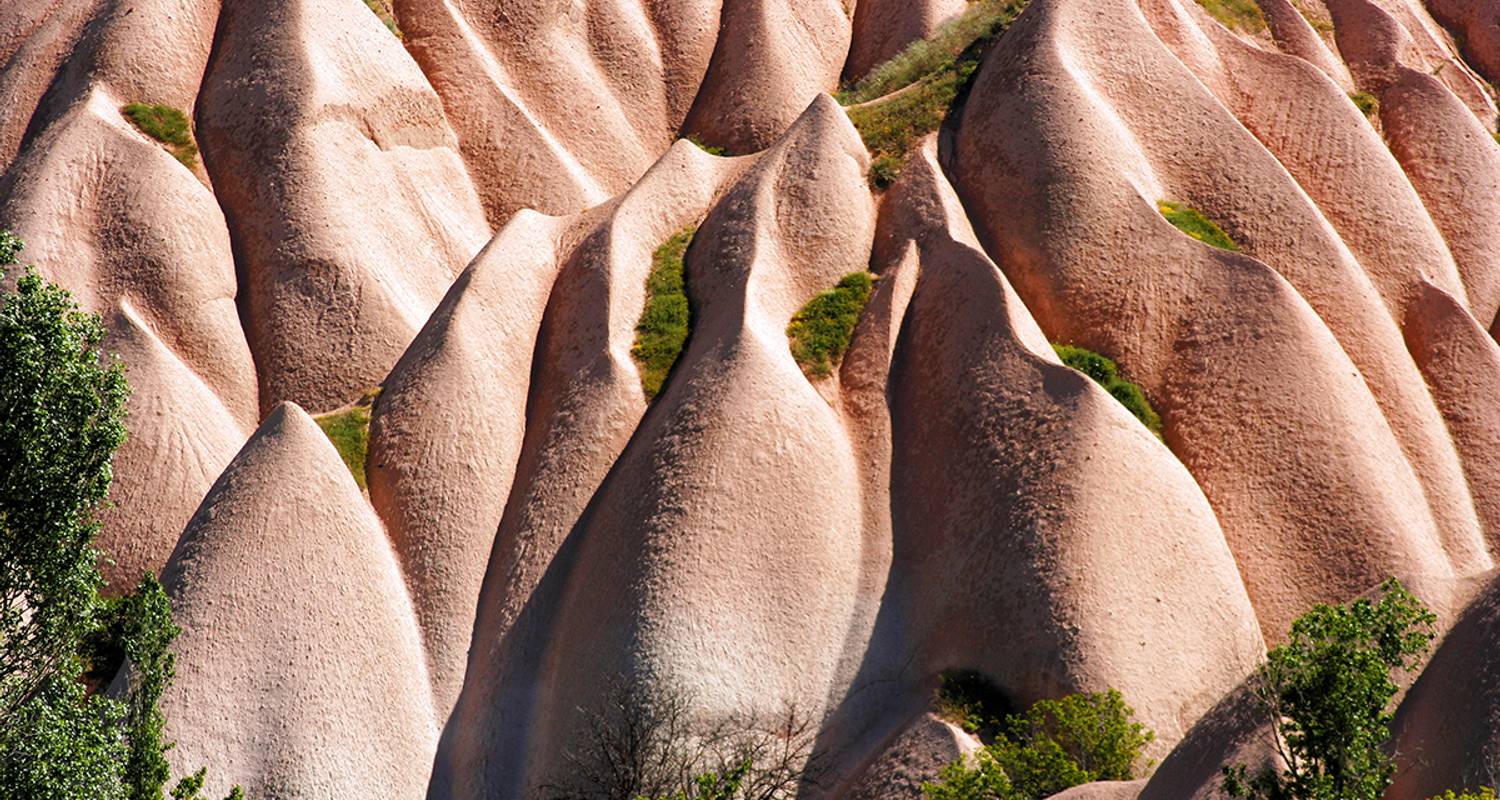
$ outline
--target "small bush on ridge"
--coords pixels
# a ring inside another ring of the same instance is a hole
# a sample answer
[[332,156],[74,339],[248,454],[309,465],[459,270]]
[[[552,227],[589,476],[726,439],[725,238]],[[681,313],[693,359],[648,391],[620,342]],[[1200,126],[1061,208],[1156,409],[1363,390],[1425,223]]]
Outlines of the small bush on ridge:
[[707,144],[698,135],[688,135],[685,138],[700,149],[711,155],[722,157],[727,157],[729,154],[726,148]]
[[977,753],[970,766],[963,758],[944,767],[937,782],[923,786],[929,800],[1041,800],[1074,786],[1100,780],[1129,781],[1152,766],[1141,759],[1143,751],[1154,739],[1154,733],[1133,719],[1134,712],[1116,689],[1104,692],[1075,694],[1059,699],[1036,702],[1025,714],[1008,717],[1001,737]]
[[1084,348],[1067,344],[1053,344],[1054,350],[1064,364],[1085,374],[1099,384],[1138,419],[1148,429],[1158,438],[1162,438],[1162,420],[1151,405],[1139,385],[1125,379],[1118,374],[1118,366],[1113,360]]
[[975,42],[994,35],[999,27],[1006,24],[1018,14],[1022,4],[1011,0],[981,0],[972,3],[966,11],[941,26],[927,39],[914,41],[899,53],[875,67],[851,88],[836,93],[835,97],[842,105],[853,105],[877,99],[941,71],[952,69],[956,63]]

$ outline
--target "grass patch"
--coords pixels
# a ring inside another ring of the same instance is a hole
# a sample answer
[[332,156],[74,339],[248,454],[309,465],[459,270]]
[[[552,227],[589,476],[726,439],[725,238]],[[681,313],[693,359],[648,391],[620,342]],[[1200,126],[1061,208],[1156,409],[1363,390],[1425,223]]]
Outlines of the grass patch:
[[1064,344],[1054,344],[1053,348],[1064,364],[1088,376],[1105,389],[1159,439],[1162,439],[1162,421],[1150,404],[1140,386],[1121,377],[1116,363],[1107,357],[1080,347]]
[[690,142],[708,154],[721,157],[725,157],[729,156],[727,149],[719,146],[710,145],[706,143],[695,134],[684,137]]
[[170,106],[132,103],[121,108],[122,115],[143,133],[165,145],[170,153],[181,163],[190,169],[196,167],[198,150],[192,135],[189,120],[183,112]]
[[1293,0],[1293,5],[1308,24],[1318,33],[1326,35],[1334,32],[1335,28],[1334,24],[1325,12],[1320,12],[1308,7],[1304,2]]
[[690,330],[691,314],[686,290],[684,257],[696,230],[696,226],[687,226],[654,250],[651,270],[646,284],[647,296],[643,311],[636,328],[637,336],[631,352],[639,368],[643,389],[648,399],[654,399],[661,390],[672,368],[680,355]]
[[1492,135],[1495,140],[1497,144],[1500,144],[1500,131],[1493,133]]
[[969,61],[931,77],[914,87],[881,102],[849,109],[848,114],[873,158],[869,176],[871,184],[880,189],[888,188],[896,180],[909,153],[919,140],[939,127],[949,112],[960,90],[977,66],[977,61]]
[[1194,209],[1183,204],[1165,200],[1158,202],[1158,209],[1164,218],[1188,236],[1209,245],[1230,251],[1239,251],[1239,247],[1223,229]]
[[1367,117],[1371,117],[1378,113],[1379,106],[1378,99],[1373,95],[1367,92],[1357,92],[1349,95],[1350,99],[1357,108]]
[[400,39],[404,39],[396,20],[393,8],[388,0],[364,0],[366,6],[377,16],[393,35]]
[[792,354],[805,373],[811,376],[827,376],[843,357],[859,317],[873,290],[875,276],[867,272],[857,272],[843,276],[834,289],[819,293],[796,313],[787,329]]
[[952,67],[976,41],[993,37],[1019,13],[1022,3],[1005,0],[981,0],[972,4],[971,8],[943,25],[928,38],[914,42],[901,52],[874,68],[856,84],[835,94],[835,98],[843,105],[862,103],[878,98]]
[[366,490],[366,461],[368,449],[372,404],[381,392],[380,386],[370,390],[351,406],[314,417],[316,422],[335,447],[360,489]]
[[898,55],[879,66],[855,86],[835,95],[844,106],[865,103],[847,111],[873,158],[869,180],[879,190],[893,184],[909,152],[918,140],[937,129],[955,108],[985,49],[1005,30],[1024,6],[1024,0],[980,0],[968,11],[943,26],[931,38],[913,43]]
[[1254,34],[1266,30],[1267,24],[1261,10],[1255,0],[1198,0],[1199,4],[1213,17],[1228,29],[1243,33]]

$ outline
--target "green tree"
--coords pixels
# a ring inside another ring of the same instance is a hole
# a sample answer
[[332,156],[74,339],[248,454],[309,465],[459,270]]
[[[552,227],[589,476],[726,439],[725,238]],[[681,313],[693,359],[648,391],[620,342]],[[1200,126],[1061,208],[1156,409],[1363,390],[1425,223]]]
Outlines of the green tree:
[[1390,703],[1398,688],[1391,678],[1393,669],[1414,670],[1431,645],[1436,617],[1393,577],[1381,584],[1378,600],[1362,598],[1346,605],[1319,605],[1293,622],[1288,642],[1271,650],[1257,674],[1256,693],[1272,721],[1276,746],[1287,767],[1279,773],[1269,769],[1252,776],[1244,764],[1224,767],[1225,788],[1232,796],[1257,800],[1378,800],[1392,781],[1394,763],[1381,747],[1390,736]]
[[926,785],[924,791],[931,800],[1032,800],[1051,796],[1073,786],[1100,780],[1129,780],[1135,778],[1143,750],[1154,740],[1154,733],[1133,719],[1134,712],[1117,690],[1075,694],[1059,699],[1036,702],[1025,714],[1008,717],[1002,735],[975,755],[972,767],[961,758],[941,771],[938,782]]
[[30,800],[41,798],[64,800],[115,800],[123,797],[123,766],[128,751],[116,727],[124,720],[124,704],[95,695],[88,696],[79,678],[80,666],[77,658],[64,658],[53,673],[42,679],[27,701],[0,721],[0,797],[4,800]]
[[[112,456],[125,437],[124,408],[128,393],[122,364],[102,353],[103,327],[98,317],[80,311],[67,291],[45,281],[28,268],[0,301],[0,800],[160,800],[169,775],[158,702],[174,673],[169,644],[178,633],[165,592],[154,576],[147,575],[133,594],[110,600],[98,594],[103,585],[93,541],[112,477]],[[108,698],[96,688],[129,662],[123,700]],[[0,230],[0,268],[14,264],[22,243],[11,234]]]
[[162,731],[165,720],[158,706],[161,696],[175,674],[175,658],[169,649],[170,643],[181,631],[172,621],[169,600],[155,576],[147,575],[142,580],[136,592],[124,598],[119,612],[125,629],[121,639],[125,656],[131,666],[128,677],[126,733],[129,743],[129,756],[126,769],[126,782],[132,800],[159,800],[163,788],[170,777],[170,768],[163,754],[169,746],[163,742]]
[[[93,515],[105,500],[112,476],[111,458],[125,437],[124,406],[128,391],[120,363],[102,359],[97,347],[105,334],[98,318],[79,312],[68,293],[28,270],[0,303],[0,716],[8,716],[40,692],[42,685],[74,655],[93,624],[100,580],[92,541],[98,527]],[[0,241],[2,264],[12,264],[21,244],[7,233]]]

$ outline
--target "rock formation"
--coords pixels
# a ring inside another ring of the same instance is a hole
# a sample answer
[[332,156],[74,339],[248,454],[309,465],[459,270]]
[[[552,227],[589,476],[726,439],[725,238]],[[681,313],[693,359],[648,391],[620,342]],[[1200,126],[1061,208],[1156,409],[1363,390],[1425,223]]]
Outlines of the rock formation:
[[[1064,798],[1213,798],[1225,762],[1269,763],[1268,732],[1246,682],[1261,656],[1312,603],[1348,601],[1395,574],[1438,611],[1443,635],[1425,672],[1407,677],[1395,730],[1402,771],[1390,797],[1415,800],[1500,775],[1497,560],[1500,548],[1500,151],[1496,133],[1500,46],[1495,0],[1261,0],[1254,20],[1217,19],[1192,0],[1035,0],[992,37],[936,59],[853,118],[832,96],[957,16],[998,10],[1000,0],[394,1],[388,21],[352,0],[62,0],[0,5],[0,224],[27,242],[21,257],[102,317],[134,391],[101,540],[117,587],[159,570],[176,608],[178,679],[164,699],[175,770],[208,766],[212,792],[240,782],[250,797],[534,798],[576,777],[578,752],[615,696],[688,698],[693,730],[797,715],[822,766],[802,797],[908,797],[977,741],[930,712],[943,673],[975,669],[1013,704],[1115,687],[1157,735],[1150,778],[1077,787]],[[637,346],[664,245],[680,234],[687,336],[659,394],[644,388]],[[827,369],[799,360],[790,330],[849,276],[874,288],[834,328]],[[342,407],[376,389],[365,459],[365,492],[310,416]],[[1104,354],[1161,416],[1159,437],[1101,384],[1062,364],[1053,343]],[[132,103],[180,112],[202,152],[175,150],[140,124]]]

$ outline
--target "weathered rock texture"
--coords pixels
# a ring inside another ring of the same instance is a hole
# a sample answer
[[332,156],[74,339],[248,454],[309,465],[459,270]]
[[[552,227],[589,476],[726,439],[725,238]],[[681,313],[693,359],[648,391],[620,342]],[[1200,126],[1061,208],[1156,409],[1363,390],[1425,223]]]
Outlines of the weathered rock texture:
[[390,544],[341,460],[314,421],[295,404],[276,407],[217,481],[187,527],[162,576],[183,634],[176,643],[177,679],[163,699],[168,735],[180,744],[169,753],[175,767],[185,772],[205,763],[213,768],[210,793],[223,794],[234,783],[255,797],[421,796],[438,731],[417,626]]
[[857,783],[847,796],[852,800],[918,800],[924,796],[922,786],[947,765],[978,750],[982,746],[977,738],[931,713],[924,713],[899,733],[863,772]]
[[906,0],[865,0],[856,4],[853,22],[853,32],[848,59],[844,67],[844,78],[854,81],[868,74],[870,70],[899,53],[913,42],[926,38],[944,22],[963,12],[967,6],[964,0],[921,0],[917,3]]
[[[989,49],[945,125],[912,150],[894,187],[874,193],[862,138],[829,94],[965,8],[964,2],[869,0],[395,0],[396,35],[355,0],[60,0],[0,3],[0,223],[28,242],[22,257],[103,317],[135,392],[101,543],[117,585],[162,568],[181,626],[177,683],[166,698],[173,763],[261,797],[532,798],[569,779],[591,715],[621,692],[689,697],[693,726],[800,714],[827,769],[805,796],[906,797],[974,742],[927,714],[944,670],[978,669],[1014,703],[1117,687],[1158,736],[1149,780],[1078,787],[1069,798],[1212,798],[1224,762],[1269,763],[1268,729],[1245,686],[1257,660],[1313,602],[1345,601],[1398,574],[1439,611],[1445,638],[1400,704],[1398,798],[1489,780],[1500,761],[1496,562],[1500,546],[1500,146],[1494,140],[1500,49],[1495,0],[1263,0],[1267,32],[1235,35],[1186,0],[1035,0]],[[648,400],[632,353],[655,249],[695,225],[685,264],[692,332],[660,395]],[[811,298],[861,270],[878,278],[840,362],[824,377],[807,375],[789,351],[787,323]],[[363,493],[307,413],[341,406],[377,385]],[[1060,341],[1109,355],[1162,413],[1162,439],[1051,351]],[[202,157],[183,165],[121,115],[130,102],[169,104],[190,116]],[[1221,251],[1183,234],[1158,213],[1163,200],[1192,206],[1226,230],[1239,249]],[[1379,102],[1368,119],[1348,97],[1357,91]]]
[[411,58],[366,8],[337,0],[281,0],[253,5],[229,3],[220,16],[214,54],[205,77],[197,127],[218,198],[225,208],[244,292],[240,302],[260,372],[262,408],[289,399],[317,410],[330,410],[354,399],[385,376],[462,267],[490,234],[438,99]]

